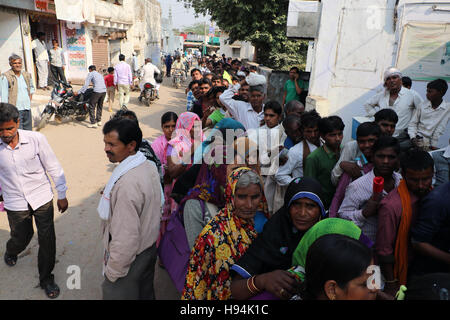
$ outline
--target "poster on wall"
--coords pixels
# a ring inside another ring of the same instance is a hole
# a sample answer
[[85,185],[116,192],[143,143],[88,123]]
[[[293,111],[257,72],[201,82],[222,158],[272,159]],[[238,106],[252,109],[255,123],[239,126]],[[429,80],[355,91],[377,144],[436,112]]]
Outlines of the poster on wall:
[[69,77],[71,80],[76,79],[84,79],[88,73],[87,68],[86,43],[85,26],[81,24],[74,24],[68,25],[64,25],[63,38],[66,47],[65,49],[67,57],[67,64]]
[[404,28],[397,63],[397,67],[402,71],[405,76],[409,76],[413,80],[429,81],[440,78],[450,81],[450,24],[407,24]]

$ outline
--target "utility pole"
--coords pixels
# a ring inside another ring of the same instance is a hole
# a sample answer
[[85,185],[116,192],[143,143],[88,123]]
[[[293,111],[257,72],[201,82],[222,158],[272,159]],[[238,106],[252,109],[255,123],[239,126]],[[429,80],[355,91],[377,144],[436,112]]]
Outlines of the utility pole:
[[207,43],[206,32],[206,20],[204,23],[204,41],[203,52],[203,56],[207,55],[206,54],[206,47]]

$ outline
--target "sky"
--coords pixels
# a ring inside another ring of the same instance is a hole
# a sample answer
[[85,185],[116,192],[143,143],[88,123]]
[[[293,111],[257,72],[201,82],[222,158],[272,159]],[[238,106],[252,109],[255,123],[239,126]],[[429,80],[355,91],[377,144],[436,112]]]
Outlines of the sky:
[[162,18],[168,18],[169,12],[169,7],[173,8],[172,9],[173,23],[174,28],[178,28],[190,26],[196,23],[207,21],[208,23],[210,20],[210,16],[205,17],[201,16],[199,18],[195,18],[195,12],[193,8],[188,9],[184,8],[184,3],[176,0],[159,0],[162,10]]

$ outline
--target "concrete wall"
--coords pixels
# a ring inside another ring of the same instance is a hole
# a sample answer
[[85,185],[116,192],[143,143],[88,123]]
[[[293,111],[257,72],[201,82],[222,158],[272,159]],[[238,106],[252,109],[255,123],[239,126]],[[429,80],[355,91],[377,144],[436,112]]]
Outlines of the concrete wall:
[[[312,64],[312,70],[309,95],[307,102],[307,109],[315,108],[322,116],[337,115],[343,119],[346,125],[344,133],[344,140],[349,140],[351,136],[351,129],[352,117],[365,115],[365,111],[362,106],[365,101],[382,89],[383,72],[390,66],[395,65],[399,42],[403,25],[410,21],[450,21],[450,12],[438,13],[429,10],[423,11],[423,5],[429,9],[436,1],[408,0],[400,1],[396,7],[396,0],[323,0],[322,5],[321,23],[318,38],[315,42],[315,52]],[[426,82],[414,81],[413,87],[425,100]],[[438,147],[447,145],[450,134],[450,126],[447,126],[447,133],[440,139]],[[450,101],[450,92],[446,92],[445,100]],[[398,15],[397,24],[394,19],[395,11]],[[404,14],[404,8],[408,8],[408,14]]]
[[[237,58],[241,60],[246,59],[250,61],[253,61],[254,54],[255,50],[254,46],[252,46],[250,42],[244,41],[237,41],[234,43],[230,45],[230,44],[225,43],[228,38],[227,36],[223,36],[221,37],[220,38],[220,48],[217,53],[217,54],[221,55],[224,54],[228,57],[230,57]],[[239,55],[233,55],[233,50],[232,46],[240,46],[240,51]]]

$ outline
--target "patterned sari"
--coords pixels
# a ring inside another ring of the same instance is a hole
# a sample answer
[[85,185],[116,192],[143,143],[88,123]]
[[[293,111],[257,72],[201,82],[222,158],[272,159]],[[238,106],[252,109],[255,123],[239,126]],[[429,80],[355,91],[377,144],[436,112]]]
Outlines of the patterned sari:
[[[252,221],[242,219],[232,213],[235,209],[232,203],[235,193],[235,187],[240,177],[246,172],[251,171],[251,169],[246,167],[241,167],[233,171],[228,177],[228,182],[226,192],[226,206],[208,223],[200,234],[191,253],[184,289],[181,298],[184,300],[225,300],[230,298],[231,294],[231,280],[229,272],[231,267],[246,251],[257,235],[254,225]],[[263,211],[267,217],[267,206],[264,196],[261,202],[261,207],[257,211]]]

